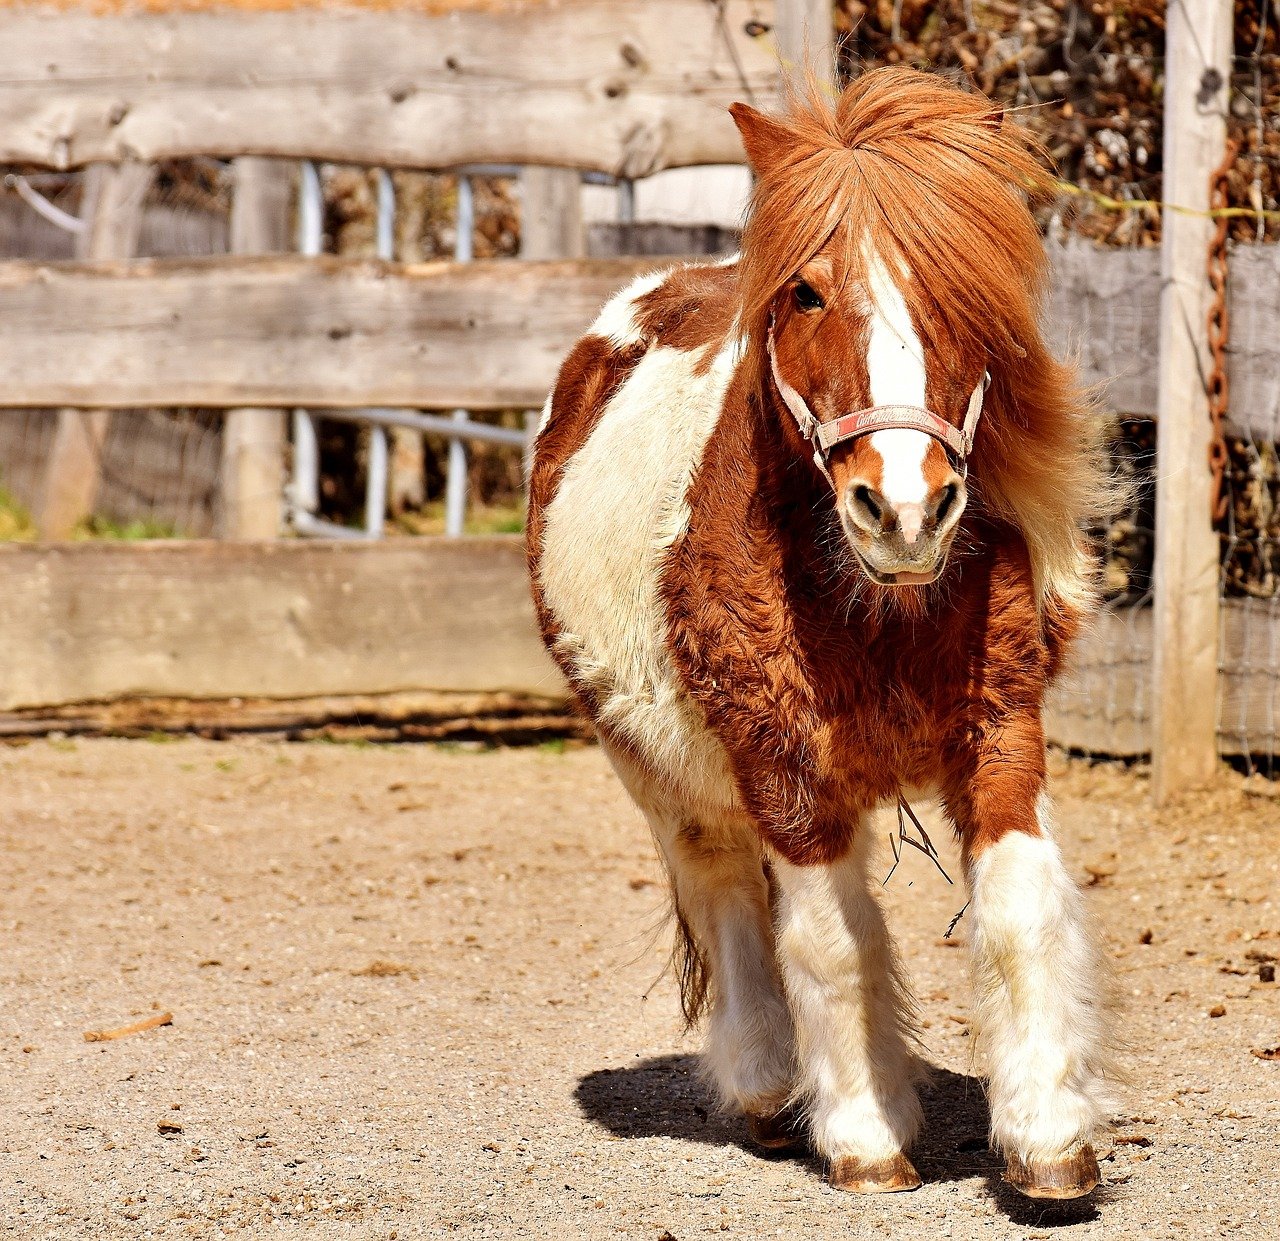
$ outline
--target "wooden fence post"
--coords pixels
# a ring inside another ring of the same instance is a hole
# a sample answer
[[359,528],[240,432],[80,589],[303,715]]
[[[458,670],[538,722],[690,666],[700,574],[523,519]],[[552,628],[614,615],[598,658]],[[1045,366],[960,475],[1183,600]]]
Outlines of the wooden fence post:
[[835,38],[832,0],[777,0],[775,37],[783,79],[802,82],[807,68],[811,68],[821,81],[835,81]]
[[1206,260],[1214,222],[1205,214],[1184,214],[1173,207],[1208,212],[1211,175],[1223,158],[1233,39],[1233,7],[1230,0],[1177,0],[1167,5],[1166,61],[1163,156],[1165,206],[1162,225],[1159,375],[1157,410],[1157,482],[1152,755],[1155,799],[1160,803],[1212,779],[1216,764],[1216,734],[1219,573],[1217,538],[1210,519],[1211,489],[1208,454],[1212,434],[1205,383],[1210,366],[1206,321],[1210,300]]
[[585,256],[585,240],[582,221],[581,196],[581,176],[576,170],[529,166],[521,169],[521,216],[520,257],[526,259],[578,258]]
[[[41,537],[48,540],[67,539],[80,521],[91,514],[97,494],[102,451],[110,423],[110,412],[60,409],[54,438],[45,468],[35,519]],[[154,173],[152,165],[130,162],[118,165],[94,164],[84,171],[80,218],[86,224],[76,243],[77,258],[91,260],[126,259],[135,255],[141,226],[144,201]]]
[[[233,539],[273,539],[279,535],[283,511],[286,443],[285,412],[279,409],[243,408],[228,411],[223,422],[220,527],[221,537]],[[234,162],[235,182],[231,216],[230,245],[232,253],[247,255],[286,252],[290,247],[290,198],[295,165],[290,161],[243,156]]]

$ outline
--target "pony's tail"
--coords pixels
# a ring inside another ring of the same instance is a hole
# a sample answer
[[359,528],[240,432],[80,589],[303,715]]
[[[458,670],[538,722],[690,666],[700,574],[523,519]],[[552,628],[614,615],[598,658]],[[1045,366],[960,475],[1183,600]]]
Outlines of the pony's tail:
[[671,966],[679,987],[681,1007],[686,1031],[694,1030],[708,1009],[710,995],[710,974],[706,955],[695,939],[687,921],[679,907],[673,884],[672,889],[672,907],[675,917],[676,931],[671,954]]

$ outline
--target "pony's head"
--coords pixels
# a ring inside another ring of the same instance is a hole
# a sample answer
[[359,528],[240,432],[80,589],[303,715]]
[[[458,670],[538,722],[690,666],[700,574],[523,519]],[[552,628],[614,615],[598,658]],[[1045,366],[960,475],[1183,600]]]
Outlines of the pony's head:
[[[739,103],[732,110],[757,179],[741,257],[739,322],[759,383],[780,399],[762,403],[795,422],[832,488],[845,535],[866,575],[880,585],[920,585],[941,573],[964,512],[980,491],[989,509],[1022,525],[1035,559],[1041,540],[1034,509],[1051,488],[1026,466],[1024,448],[1054,451],[1075,428],[1081,405],[1068,374],[1049,357],[1039,336],[1038,311],[1045,278],[1045,256],[1025,195],[1045,177],[1030,138],[987,101],[916,70],[892,68],[867,73],[835,100],[813,85],[776,119]],[[1059,455],[1076,508],[1087,466],[1071,476],[1080,446]],[[1072,511],[1064,537],[1077,552]]]

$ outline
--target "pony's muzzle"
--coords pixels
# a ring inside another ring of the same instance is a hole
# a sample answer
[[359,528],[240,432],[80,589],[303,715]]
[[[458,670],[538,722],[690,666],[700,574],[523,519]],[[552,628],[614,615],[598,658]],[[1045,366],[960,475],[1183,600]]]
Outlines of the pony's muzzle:
[[922,500],[895,501],[862,477],[855,476],[846,483],[842,499],[843,515],[861,555],[876,575],[889,576],[899,573],[917,574],[929,572],[940,565],[967,501],[967,494],[964,478],[952,471],[940,484],[929,489]]

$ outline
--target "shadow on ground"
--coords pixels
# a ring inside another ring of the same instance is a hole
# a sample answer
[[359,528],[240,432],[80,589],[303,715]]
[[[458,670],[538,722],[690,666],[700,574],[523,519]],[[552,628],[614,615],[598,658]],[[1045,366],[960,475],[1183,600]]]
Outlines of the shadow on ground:
[[[626,1139],[661,1136],[713,1145],[732,1145],[756,1154],[739,1117],[719,1113],[700,1076],[696,1056],[684,1054],[653,1057],[621,1070],[599,1069],[581,1077],[575,1095],[583,1115],[617,1137]],[[983,1178],[1001,1210],[1015,1224],[1030,1226],[1067,1226],[1097,1219],[1098,1213],[1094,1200],[1058,1203],[1026,1200],[1001,1181],[1002,1162],[988,1147],[989,1110],[981,1081],[974,1076],[934,1067],[919,1091],[925,1116],[921,1134],[911,1153],[925,1184]],[[795,1158],[820,1176],[820,1163],[810,1155]]]

